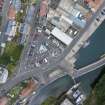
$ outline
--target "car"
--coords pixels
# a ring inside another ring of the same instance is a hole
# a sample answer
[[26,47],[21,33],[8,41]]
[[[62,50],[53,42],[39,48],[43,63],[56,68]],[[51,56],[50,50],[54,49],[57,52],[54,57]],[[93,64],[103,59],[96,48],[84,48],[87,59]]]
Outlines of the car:
[[48,62],[47,58],[44,58],[43,62],[46,63]]
[[75,98],[75,99],[82,93],[78,90],[76,90],[73,94],[73,98]]
[[102,10],[101,13],[103,15],[105,15],[105,14]]
[[85,99],[84,95],[82,94],[77,98],[76,103],[76,105],[81,105]]
[[12,4],[12,0],[10,0],[10,6]]
[[101,20],[98,18],[95,19],[99,22]]
[[58,47],[59,47],[59,41],[55,39],[54,38],[52,42]]
[[105,12],[105,9],[103,9],[103,12]]

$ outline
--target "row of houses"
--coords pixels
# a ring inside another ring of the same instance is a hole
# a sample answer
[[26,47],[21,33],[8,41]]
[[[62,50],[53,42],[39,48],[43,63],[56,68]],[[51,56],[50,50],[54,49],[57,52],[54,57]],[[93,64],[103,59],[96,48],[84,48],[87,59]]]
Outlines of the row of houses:
[[[24,42],[26,38],[27,34],[29,34],[30,30],[30,25],[27,23],[31,23],[30,22],[32,18],[32,15],[34,11],[34,9],[33,5],[31,6],[30,7],[28,10],[26,18],[27,21],[23,22],[25,23],[20,23],[16,22],[16,16],[19,11],[21,12],[21,7],[22,5],[21,0],[12,0],[12,3],[11,1],[10,6],[8,12],[8,20],[5,31],[5,35],[7,36],[7,41],[10,41],[15,37],[17,30],[18,27],[18,31],[20,34],[20,39],[21,39],[20,43],[24,43]],[[24,37],[21,37],[22,36]]]
[[16,21],[15,22],[17,12],[21,10],[21,0],[12,0],[10,3],[8,13],[7,12],[8,19],[5,30],[5,34],[7,37],[7,41],[10,41],[15,37],[18,25]]
[[[80,31],[84,29],[87,23],[88,19],[90,19],[92,13],[91,13],[89,9],[85,8],[84,6],[79,3],[78,4],[79,0],[78,1],[72,0],[65,0],[65,2],[62,0],[60,0],[59,3],[56,8],[54,8],[51,6],[50,5],[49,10],[47,16],[47,20],[48,22],[47,26],[47,30],[49,30],[50,35],[52,35],[62,42],[63,43],[68,46],[72,41],[79,33]],[[52,2],[53,2],[52,0],[51,3],[49,4],[53,4]],[[50,28],[49,26],[50,24]]]
[[0,0],[0,14],[2,11],[4,0]]

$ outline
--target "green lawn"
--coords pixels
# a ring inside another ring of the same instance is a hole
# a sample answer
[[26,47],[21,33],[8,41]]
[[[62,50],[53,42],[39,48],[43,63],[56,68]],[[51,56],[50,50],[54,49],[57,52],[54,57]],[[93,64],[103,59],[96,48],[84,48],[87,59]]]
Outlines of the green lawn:
[[18,44],[14,42],[11,42],[7,43],[7,45],[4,51],[4,53],[1,57],[0,55],[0,64],[6,65],[8,70],[9,70],[9,74],[10,76],[12,72],[13,74],[14,70],[14,69],[16,65],[18,60],[19,60],[23,47],[24,46],[18,45],[16,45]]

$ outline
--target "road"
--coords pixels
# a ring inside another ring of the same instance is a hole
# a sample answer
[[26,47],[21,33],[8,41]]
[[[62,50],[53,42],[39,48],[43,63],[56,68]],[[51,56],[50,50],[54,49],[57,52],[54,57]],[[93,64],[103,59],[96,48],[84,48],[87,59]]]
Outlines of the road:
[[4,0],[4,2],[2,12],[2,21],[1,30],[0,43],[5,42],[6,41],[5,32],[5,28],[8,20],[8,16],[7,15],[10,3],[10,0]]
[[15,71],[16,71],[14,75],[17,75],[17,73],[21,73],[24,72],[25,62],[26,64],[27,58],[27,53],[30,49],[31,43],[33,39],[34,36],[31,35],[35,32],[35,28],[37,24],[37,19],[35,19],[37,15],[37,13],[39,9],[39,5],[36,5],[35,8],[34,16],[32,21],[33,21],[31,25],[30,23],[31,29],[31,33],[30,31],[29,39],[28,39],[24,48],[21,55],[19,63],[17,66]]

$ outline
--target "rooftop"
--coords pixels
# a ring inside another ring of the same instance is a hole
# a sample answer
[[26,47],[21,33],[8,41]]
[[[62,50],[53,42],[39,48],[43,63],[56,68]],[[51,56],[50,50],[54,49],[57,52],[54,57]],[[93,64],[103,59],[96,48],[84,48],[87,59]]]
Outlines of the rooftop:
[[71,103],[69,99],[66,98],[61,104],[62,105],[73,105],[73,103]]
[[16,11],[14,6],[12,5],[11,5],[8,12],[8,17],[9,19],[13,19],[14,20],[16,16]]

